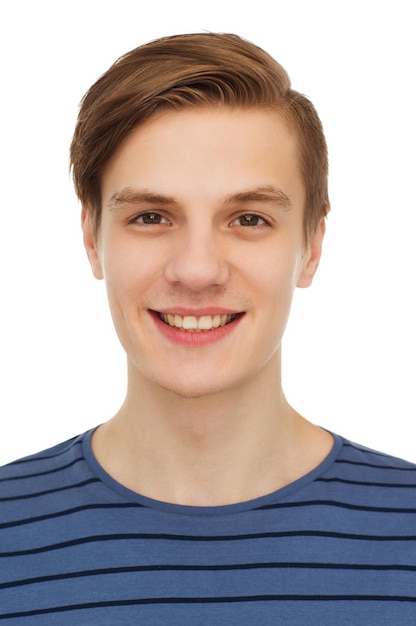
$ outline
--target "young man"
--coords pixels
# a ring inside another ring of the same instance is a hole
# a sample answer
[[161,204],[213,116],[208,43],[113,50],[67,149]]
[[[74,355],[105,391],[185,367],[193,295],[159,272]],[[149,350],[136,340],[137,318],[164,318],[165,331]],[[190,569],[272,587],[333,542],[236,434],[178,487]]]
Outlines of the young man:
[[110,421],[86,434],[2,469],[0,619],[13,623],[40,624],[293,624],[416,624],[416,468],[410,464],[357,446],[306,421],[286,402],[281,385],[281,342],[295,287],[309,287],[319,262],[328,209],[326,144],[319,119],[310,101],[291,89],[285,70],[261,49],[233,35],[198,34],[166,38],[141,47],[122,57],[93,85],[83,100],[71,149],[74,182],[81,202],[84,242],[95,278],[105,280],[114,324],[127,356],[128,388],[124,404]]

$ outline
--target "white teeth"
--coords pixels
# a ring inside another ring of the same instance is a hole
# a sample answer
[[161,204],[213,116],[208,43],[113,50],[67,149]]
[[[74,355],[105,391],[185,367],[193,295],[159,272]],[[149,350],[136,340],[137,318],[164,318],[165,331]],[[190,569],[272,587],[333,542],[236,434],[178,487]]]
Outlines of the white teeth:
[[234,317],[233,315],[205,315],[200,317],[192,316],[184,316],[163,313],[159,315],[163,321],[173,327],[179,328],[188,331],[208,331],[225,325],[231,321]]
[[196,317],[190,316],[184,316],[182,320],[182,326],[184,330],[194,330],[198,329],[198,321]]
[[211,316],[207,315],[208,316],[202,316],[198,321],[198,329],[201,330],[209,330],[213,328],[213,319]]
[[220,326],[221,322],[221,316],[219,315],[215,315],[212,320],[212,324],[214,328],[218,328]]

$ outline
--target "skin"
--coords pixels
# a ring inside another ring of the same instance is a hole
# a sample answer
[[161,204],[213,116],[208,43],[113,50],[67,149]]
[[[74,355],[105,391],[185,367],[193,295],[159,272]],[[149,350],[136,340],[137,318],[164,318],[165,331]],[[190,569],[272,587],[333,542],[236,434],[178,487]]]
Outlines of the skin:
[[[83,209],[84,242],[95,277],[105,280],[114,325],[128,358],[128,385],[126,399],[119,412],[95,432],[92,448],[99,462],[118,482],[150,498],[187,505],[216,506],[248,500],[278,489],[312,470],[330,452],[332,437],[297,414],[286,402],[281,386],[281,342],[296,287],[309,287],[318,266],[325,228],[323,218],[311,240],[306,245],[303,238],[304,185],[299,170],[295,137],[275,112],[221,108],[164,112],[132,132],[111,159],[102,176],[102,217],[99,234],[95,237],[89,213]],[[171,328],[160,319],[159,313],[197,317],[228,313],[233,321],[222,329],[191,332]]]

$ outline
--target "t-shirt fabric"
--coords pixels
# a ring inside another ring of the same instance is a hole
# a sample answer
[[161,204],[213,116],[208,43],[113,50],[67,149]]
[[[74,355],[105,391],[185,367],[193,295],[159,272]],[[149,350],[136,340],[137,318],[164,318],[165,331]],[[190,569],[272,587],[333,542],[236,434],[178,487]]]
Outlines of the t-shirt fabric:
[[243,503],[213,507],[181,506],[152,500],[123,487],[107,474],[92,455],[91,431],[38,454],[9,464],[0,470],[0,624],[34,626],[65,625],[112,626],[142,624],[149,626],[225,625],[233,626],[281,624],[286,625],[416,626],[416,465],[360,446],[334,434],[334,447],[325,460],[310,473],[274,493]]

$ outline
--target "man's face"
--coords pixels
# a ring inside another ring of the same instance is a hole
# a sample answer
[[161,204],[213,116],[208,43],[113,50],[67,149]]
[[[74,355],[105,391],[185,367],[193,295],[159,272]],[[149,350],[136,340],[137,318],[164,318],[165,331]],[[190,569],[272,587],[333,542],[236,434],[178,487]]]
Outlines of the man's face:
[[323,231],[323,222],[311,242],[305,246],[303,235],[304,186],[299,172],[295,137],[276,113],[254,110],[224,109],[190,109],[164,113],[131,132],[104,170],[102,186],[102,217],[99,236],[95,242],[89,217],[84,213],[84,238],[95,276],[105,279],[115,327],[128,356],[130,370],[143,381],[149,381],[185,397],[192,397],[240,387],[269,372],[280,375],[280,346],[295,287],[309,285],[318,262]]

